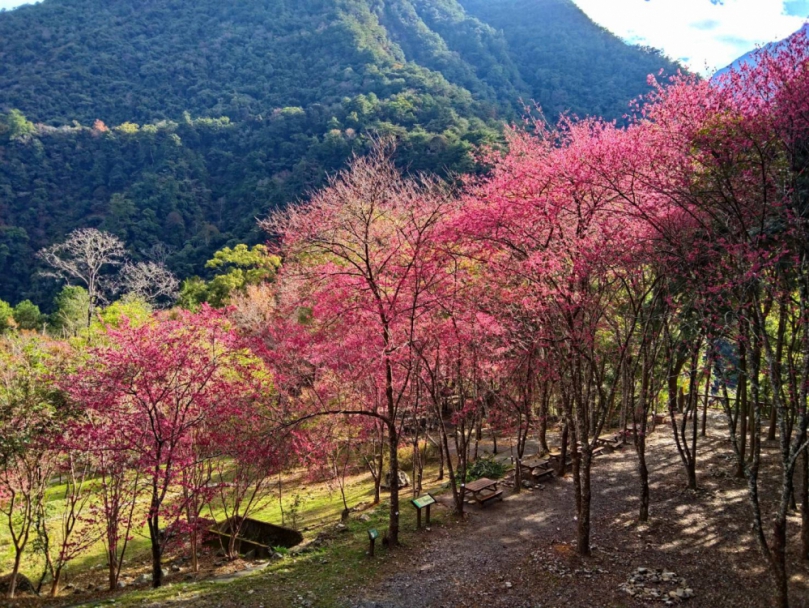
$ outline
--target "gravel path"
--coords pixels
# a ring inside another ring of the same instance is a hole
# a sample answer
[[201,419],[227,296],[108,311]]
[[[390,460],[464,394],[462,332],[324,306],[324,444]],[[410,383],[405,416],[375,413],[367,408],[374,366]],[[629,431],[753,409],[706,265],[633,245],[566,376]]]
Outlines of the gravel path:
[[514,606],[512,594],[500,597],[510,583],[521,578],[521,569],[528,547],[534,546],[537,536],[551,532],[557,539],[570,538],[575,531],[566,508],[572,499],[572,483],[568,477],[546,485],[543,490],[525,491],[507,496],[503,501],[492,504],[483,509],[469,505],[468,520],[425,532],[426,542],[405,558],[400,570],[367,592],[367,596],[349,603],[356,608],[392,608],[422,606],[449,606],[470,605],[461,598],[479,598],[483,604]]

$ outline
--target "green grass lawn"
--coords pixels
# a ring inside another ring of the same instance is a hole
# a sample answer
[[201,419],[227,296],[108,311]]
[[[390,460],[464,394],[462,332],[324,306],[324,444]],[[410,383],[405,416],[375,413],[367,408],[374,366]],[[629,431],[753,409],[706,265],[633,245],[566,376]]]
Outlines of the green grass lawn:
[[[357,513],[349,519],[346,531],[334,532],[334,526],[339,520],[343,505],[338,491],[329,491],[325,484],[313,484],[296,488],[303,497],[300,522],[304,527],[317,526],[304,534],[307,539],[321,532],[327,534],[328,540],[312,551],[296,556],[292,555],[241,578],[227,582],[209,581],[173,583],[170,579],[167,586],[156,590],[144,589],[115,596],[115,606],[148,606],[181,605],[185,607],[220,606],[224,608],[239,606],[274,608],[309,605],[315,607],[339,606],[339,598],[352,597],[357,589],[372,582],[395,566],[398,550],[388,550],[377,540],[375,558],[368,557],[368,530],[374,528],[382,532],[387,528],[389,503],[384,498],[381,504],[363,511],[369,518],[368,522],[359,521]],[[415,510],[408,506],[413,492],[408,488],[401,492],[401,540],[405,547],[417,544],[420,536],[429,532],[416,530]],[[370,503],[373,497],[373,487],[370,476],[353,478],[347,492],[349,507],[361,502]],[[280,508],[276,501],[261,511],[257,518],[269,521],[280,521]],[[432,525],[444,525],[452,518],[445,508],[433,508]],[[425,470],[425,491],[440,491],[441,484],[434,481],[437,469]],[[84,606],[97,606],[103,603],[95,600]]]

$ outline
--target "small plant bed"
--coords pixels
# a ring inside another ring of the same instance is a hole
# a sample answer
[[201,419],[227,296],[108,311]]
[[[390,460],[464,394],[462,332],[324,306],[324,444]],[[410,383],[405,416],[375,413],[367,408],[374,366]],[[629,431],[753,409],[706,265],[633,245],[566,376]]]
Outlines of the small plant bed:
[[508,468],[506,464],[497,460],[490,456],[484,456],[474,461],[467,471],[466,480],[468,482],[482,478],[499,479],[504,476]]

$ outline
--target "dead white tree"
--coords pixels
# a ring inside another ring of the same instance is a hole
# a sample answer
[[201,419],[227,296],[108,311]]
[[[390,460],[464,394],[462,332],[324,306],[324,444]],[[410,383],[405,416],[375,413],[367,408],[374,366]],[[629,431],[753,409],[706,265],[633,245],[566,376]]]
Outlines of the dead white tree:
[[114,291],[114,278],[111,274],[111,270],[124,264],[126,260],[126,251],[122,241],[114,235],[90,228],[74,230],[65,241],[40,250],[37,255],[52,269],[44,274],[64,281],[69,284],[82,284],[87,290],[89,298],[87,314],[87,322],[89,327],[95,307]]
[[120,282],[124,293],[138,296],[155,307],[170,306],[177,298],[179,294],[179,280],[161,263],[151,262],[136,263],[126,263],[120,273]]

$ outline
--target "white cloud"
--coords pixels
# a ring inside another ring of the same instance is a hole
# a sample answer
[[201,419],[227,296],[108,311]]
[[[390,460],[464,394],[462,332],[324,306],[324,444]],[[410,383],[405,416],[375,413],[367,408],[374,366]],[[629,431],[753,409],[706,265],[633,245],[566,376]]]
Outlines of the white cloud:
[[800,2],[786,0],[792,15],[788,14],[784,0],[724,0],[721,4],[706,0],[572,0],[596,22],[630,42],[652,46],[663,50],[668,56],[681,61],[693,70],[708,74],[727,65],[738,57],[756,46],[784,38],[801,27],[807,15],[799,16],[794,14]]

